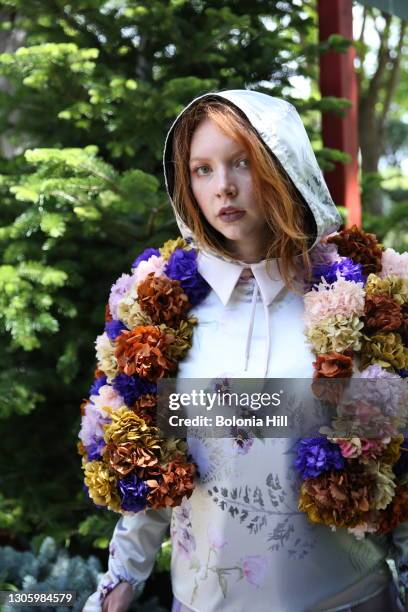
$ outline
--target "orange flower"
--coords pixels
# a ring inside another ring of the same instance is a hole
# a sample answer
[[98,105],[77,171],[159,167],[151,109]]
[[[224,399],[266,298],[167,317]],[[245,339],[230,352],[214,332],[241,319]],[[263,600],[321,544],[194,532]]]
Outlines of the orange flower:
[[139,397],[135,402],[131,408],[139,417],[145,420],[148,425],[152,425],[156,417],[157,397],[155,394],[144,394]]
[[353,262],[362,264],[364,274],[375,273],[382,271],[382,252],[383,250],[374,234],[367,233],[360,229],[355,225],[352,227],[344,230],[333,236],[331,236],[326,240],[330,244],[336,244],[338,248],[338,253],[342,256],[349,257]]
[[365,307],[365,325],[367,329],[375,331],[394,331],[400,328],[403,322],[401,308],[399,304],[389,296],[381,295],[366,296]]
[[157,509],[157,508],[179,506],[184,496],[190,497],[194,488],[194,478],[196,471],[195,465],[191,463],[187,463],[180,460],[176,460],[169,463],[167,468],[160,470],[161,474],[158,480],[152,479],[145,480],[147,484],[151,490],[147,496],[148,505],[152,508]]
[[353,368],[353,361],[351,356],[337,352],[332,352],[318,355],[316,360],[313,364],[315,371],[314,378],[346,378],[351,377]]
[[131,441],[127,442],[124,442],[118,445],[111,443],[106,446],[104,452],[109,454],[109,465],[120,477],[124,477],[136,468],[145,468],[157,465],[158,459],[152,450],[144,449],[141,445]]
[[154,323],[158,324],[163,323],[171,327],[176,327],[190,307],[189,301],[187,296],[182,289],[178,280],[172,280],[165,277],[157,277],[152,273],[147,276],[145,280],[140,283],[137,288],[139,303],[142,310],[148,314]]
[[136,374],[153,382],[165,376],[176,368],[176,363],[168,358],[166,354],[168,347],[175,342],[175,336],[168,332],[164,332],[157,326],[139,326],[130,331],[124,331],[116,340],[116,347],[115,354],[118,364],[120,370],[130,376]]

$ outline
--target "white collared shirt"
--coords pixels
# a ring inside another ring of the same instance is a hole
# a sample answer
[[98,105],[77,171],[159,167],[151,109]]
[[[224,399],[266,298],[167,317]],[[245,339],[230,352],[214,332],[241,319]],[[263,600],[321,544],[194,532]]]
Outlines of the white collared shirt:
[[[200,471],[192,497],[175,510],[151,511],[120,519],[112,539],[109,567],[100,584],[99,589],[126,579],[138,590],[150,572],[167,524],[170,519],[173,549],[171,570],[174,594],[187,609],[199,612],[298,612],[347,609],[342,605],[369,597],[389,581],[384,561],[388,550],[389,539],[372,537],[359,541],[342,529],[332,532],[328,527],[309,523],[304,513],[298,511],[299,481],[293,465],[295,440],[288,438],[256,440],[241,449],[233,439],[189,439],[189,450]],[[245,264],[224,261],[208,254],[200,254],[198,262],[200,272],[213,289],[205,300],[193,310],[199,321],[194,333],[193,346],[179,366],[179,378],[263,377],[266,369],[270,378],[312,378],[314,357],[305,341],[302,296],[286,289],[278,274],[276,263],[261,262],[250,266],[254,277],[245,283],[239,280]],[[97,592],[87,601],[85,612],[101,612]]]

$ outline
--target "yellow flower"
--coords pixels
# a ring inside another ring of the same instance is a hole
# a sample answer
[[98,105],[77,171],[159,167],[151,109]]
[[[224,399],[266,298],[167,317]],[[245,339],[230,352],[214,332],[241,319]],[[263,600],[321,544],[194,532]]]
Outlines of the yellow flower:
[[376,334],[364,341],[361,354],[361,364],[363,369],[371,364],[375,364],[387,369],[403,369],[408,367],[408,348],[404,347],[401,336],[397,333],[392,332],[388,333],[382,333]]
[[363,323],[357,315],[347,317],[343,315],[334,315],[325,319],[319,323],[310,327],[306,333],[308,339],[317,354],[332,352],[342,352],[349,348],[357,351],[361,349],[361,344]]
[[161,255],[163,259],[167,261],[175,250],[179,248],[185,249],[189,249],[191,248],[183,238],[180,237],[174,240],[169,240],[165,242],[163,246],[159,250]]
[[170,359],[177,361],[182,360],[192,345],[193,328],[197,323],[197,319],[194,317],[188,317],[187,319],[181,322],[177,328],[169,328],[163,324],[158,327],[165,333],[171,333],[175,338],[175,342],[169,345],[167,353]]
[[408,282],[406,279],[393,275],[387,276],[383,279],[374,274],[370,274],[367,279],[367,283],[365,288],[367,296],[383,295],[393,298],[397,303],[401,305],[408,302]]
[[175,459],[176,455],[184,454],[187,449],[187,445],[182,440],[174,438],[163,439],[158,428],[147,424],[145,420],[141,418],[128,408],[124,406],[113,412],[111,412],[112,422],[105,427],[104,439],[107,445],[110,444],[119,445],[122,443],[132,442],[139,447],[154,454],[158,459],[162,466]]
[[124,322],[128,329],[132,329],[138,326],[148,325],[152,324],[152,320],[147,314],[143,312],[138,301],[131,297],[126,297],[119,301],[117,308],[118,319]]
[[84,481],[89,490],[89,494],[93,501],[98,505],[105,506],[113,511],[120,512],[120,499],[116,487],[116,477],[110,473],[107,465],[101,461],[86,462],[83,468],[85,473]]

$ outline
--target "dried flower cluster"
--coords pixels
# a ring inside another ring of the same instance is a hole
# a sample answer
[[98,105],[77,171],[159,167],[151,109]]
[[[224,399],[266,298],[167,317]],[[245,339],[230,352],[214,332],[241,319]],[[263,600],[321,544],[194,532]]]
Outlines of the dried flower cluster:
[[[315,353],[313,391],[317,397],[337,406],[337,414],[330,427],[320,428],[327,438],[306,438],[299,442],[296,466],[302,478],[299,508],[306,513],[311,521],[335,527],[346,527],[359,538],[366,533],[385,533],[408,517],[408,462],[405,458],[407,442],[399,431],[406,423],[408,356],[407,338],[408,302],[408,254],[400,255],[391,249],[384,250],[373,235],[353,227],[328,238],[330,257],[324,258],[320,247],[318,263],[313,272],[313,288],[305,296],[306,335]],[[358,355],[364,383],[357,398],[348,395],[348,382],[353,374],[353,353]],[[332,251],[335,244],[338,250],[337,257]]]

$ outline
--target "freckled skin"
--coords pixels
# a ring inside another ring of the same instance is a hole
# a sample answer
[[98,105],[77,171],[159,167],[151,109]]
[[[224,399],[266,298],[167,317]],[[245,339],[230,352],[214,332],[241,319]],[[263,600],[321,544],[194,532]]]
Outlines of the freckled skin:
[[[206,119],[199,124],[192,137],[190,157],[190,177],[193,194],[204,216],[211,226],[224,236],[227,248],[238,258],[249,263],[262,259],[266,251],[266,243],[269,233],[265,220],[255,197],[251,170],[246,152],[239,143],[227,136],[210,119]],[[246,213],[240,218],[229,223],[218,215],[224,206],[231,206]]]

